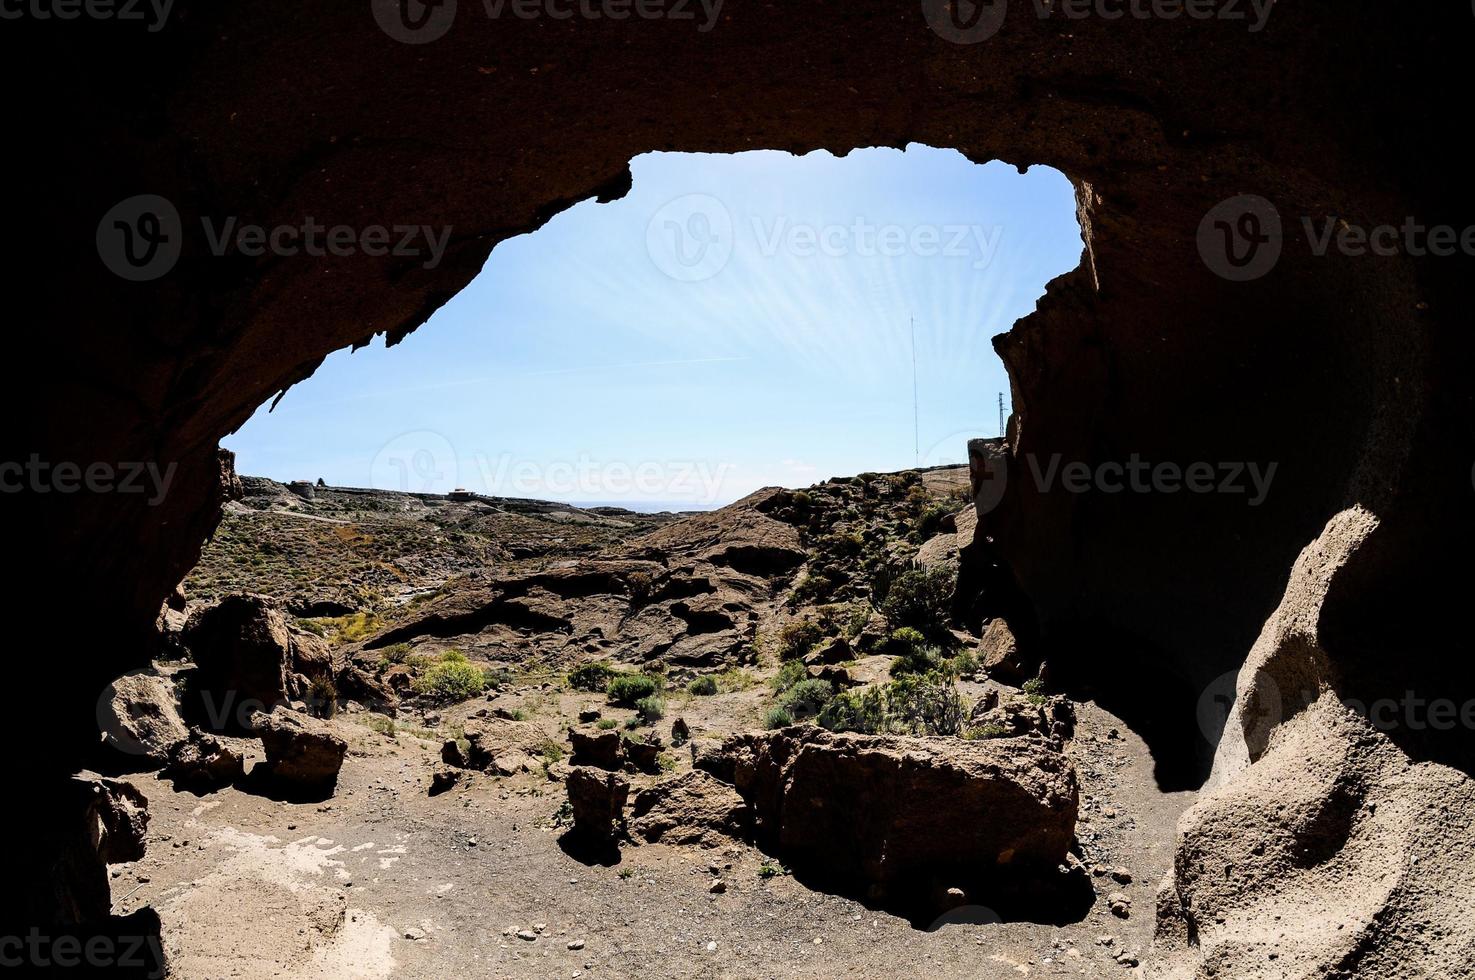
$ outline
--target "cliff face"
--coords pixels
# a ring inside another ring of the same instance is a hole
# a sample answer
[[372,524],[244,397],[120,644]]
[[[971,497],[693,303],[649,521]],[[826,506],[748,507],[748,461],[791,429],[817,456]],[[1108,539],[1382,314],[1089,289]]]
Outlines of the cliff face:
[[[1462,174],[1443,146],[1444,94],[1465,91],[1457,68],[1472,36],[1470,12],[1310,1],[1277,6],[1257,31],[1251,19],[1072,19],[1014,3],[994,36],[971,43],[923,9],[869,1],[797,9],[730,2],[708,20],[497,19],[466,3],[439,39],[403,44],[364,7],[263,1],[240,7],[179,0],[162,29],[54,21],[13,24],[26,52],[5,65],[18,100],[11,130],[31,154],[10,267],[33,303],[13,417],[23,421],[16,459],[172,466],[167,494],[27,494],[21,512],[33,573],[7,596],[23,647],[55,655],[25,658],[15,683],[55,693],[55,738],[27,762],[49,781],[76,767],[94,736],[94,692],[126,665],[144,660],[157,607],[195,560],[229,490],[215,447],[265,400],[311,373],[328,352],[384,334],[398,341],[475,276],[493,246],[585,198],[623,193],[629,158],[644,151],[835,150],[916,142],[957,148],[973,159],[1057,166],[1077,184],[1085,247],[1081,268],[1053,283],[1037,311],[996,342],[1013,376],[1015,414],[1007,486],[981,520],[1037,616],[1041,639],[1067,668],[1091,660],[1093,644],[1162,678],[1186,719],[1211,680],[1236,669],[1242,701],[1276,681],[1274,724],[1236,713],[1217,755],[1222,788],[1199,808],[1271,802],[1255,773],[1274,754],[1284,784],[1366,787],[1359,800],[1415,798],[1397,780],[1454,781],[1446,800],[1468,800],[1470,730],[1369,726],[1341,713],[1341,699],[1470,696],[1468,656],[1448,645],[1458,607],[1438,560],[1468,553],[1471,437],[1468,256],[1315,254],[1329,215],[1353,226],[1471,223]],[[1260,906],[1197,887],[1239,844],[1191,829],[1165,901],[1164,953],[1183,970],[1238,960]],[[1277,464],[1272,486],[1256,506],[1234,494],[1060,492],[1035,477],[1055,458],[1097,467],[1135,454],[1147,461]],[[212,255],[206,230],[231,219],[268,228],[305,223],[451,228],[443,255]],[[101,219],[119,202],[147,192],[178,211],[180,258],[164,276],[143,282],[112,275],[97,249]],[[1283,225],[1279,261],[1255,279],[1216,242],[1238,234],[1241,260],[1270,222],[1214,209],[1246,193],[1269,200]],[[1419,851],[1434,829],[1367,830],[1390,848]],[[1343,747],[1350,776],[1309,778]],[[1358,825],[1351,821],[1319,853],[1342,854]],[[1420,895],[1420,876],[1403,871],[1400,895]],[[1451,833],[1470,812],[1453,803]]]

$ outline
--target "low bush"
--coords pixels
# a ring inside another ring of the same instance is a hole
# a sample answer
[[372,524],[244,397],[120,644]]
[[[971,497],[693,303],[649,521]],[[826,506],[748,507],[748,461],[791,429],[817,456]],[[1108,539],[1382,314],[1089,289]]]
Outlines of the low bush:
[[793,724],[793,718],[787,710],[779,705],[769,709],[764,718],[765,727],[770,730],[783,728]]
[[414,681],[413,688],[417,693],[437,701],[448,702],[464,701],[480,695],[487,688],[487,680],[482,670],[469,663],[463,655],[458,655],[456,651],[448,651],[440,661],[427,668],[423,674]]
[[781,661],[798,659],[807,654],[814,645],[824,639],[824,631],[818,623],[808,619],[797,619],[789,622],[780,629],[777,642],[777,655]]
[[794,718],[810,717],[819,714],[834,695],[834,688],[828,681],[817,679],[804,679],[793,685],[781,696],[780,705]]
[[631,708],[642,699],[658,693],[662,687],[659,679],[645,674],[617,674],[609,679],[606,688],[607,696],[611,702]]
[[647,724],[652,724],[664,717],[664,701],[659,695],[650,695],[639,700],[635,706],[639,717]]
[[798,683],[807,678],[807,671],[803,663],[797,660],[792,660],[783,664],[776,676],[772,679],[771,684],[776,693],[782,694]]
[[893,628],[912,627],[934,642],[941,642],[947,639],[951,605],[957,571],[950,565],[944,564],[930,568],[910,568],[900,573],[891,583],[881,607],[882,613]]
[[692,695],[703,696],[709,696],[718,694],[718,683],[715,677],[708,675],[704,675],[693,680],[688,684],[687,689]]
[[605,690],[610,679],[616,672],[608,661],[600,660],[576,668],[567,675],[568,686],[572,689],[593,692]]

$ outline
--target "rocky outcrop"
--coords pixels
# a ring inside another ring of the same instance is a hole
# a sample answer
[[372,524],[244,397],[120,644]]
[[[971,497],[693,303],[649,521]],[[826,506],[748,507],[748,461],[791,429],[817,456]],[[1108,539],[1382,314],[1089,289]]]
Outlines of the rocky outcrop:
[[174,745],[168,763],[162,774],[175,782],[176,787],[198,793],[212,792],[241,781],[245,776],[243,756],[220,737],[197,730],[191,730],[187,739]]
[[505,776],[527,771],[535,767],[537,758],[549,743],[549,738],[540,727],[530,722],[490,717],[466,724],[464,734],[470,746],[466,754],[467,765],[471,768]]
[[1020,650],[1018,641],[1005,620],[1001,618],[996,618],[988,622],[978,646],[979,666],[993,679],[1017,685],[1033,677],[1039,665]]
[[716,750],[698,753],[697,765],[732,784],[754,812],[757,839],[797,869],[875,898],[885,899],[908,893],[931,894],[939,881],[967,888],[979,882],[1053,876],[1073,843],[1078,801],[1076,774],[1064,755],[1043,743],[833,734],[807,725],[767,733],[734,736]]
[[105,691],[98,704],[98,720],[105,744],[116,756],[139,768],[157,768],[169,762],[173,748],[189,736],[189,731],[179,712],[172,683],[165,677],[153,671],[139,671],[118,678]]
[[308,795],[331,795],[348,748],[347,743],[332,732],[324,722],[285,708],[277,708],[269,713],[257,712],[250,717],[251,730],[261,738],[266,757],[266,773],[272,783],[295,794]]
[[[172,475],[166,493],[18,494],[20,549],[36,566],[4,596],[21,650],[47,650],[83,595],[109,642],[77,641],[61,656],[24,656],[13,690],[56,692],[54,738],[35,758],[38,828],[78,818],[63,780],[95,746],[94,696],[111,677],[140,663],[160,603],[194,561],[233,489],[216,444],[338,348],[402,339],[478,273],[492,247],[583,199],[617,197],[630,187],[629,159],[653,148],[834,150],[916,142],[956,148],[970,159],[1057,166],[1076,185],[1084,248],[1080,268],[1051,284],[1036,311],[1001,341],[1012,391],[1008,485],[981,525],[1033,606],[1055,670],[1101,662],[1134,681],[1172,675],[1184,686],[1148,700],[1152,712],[1185,715],[1154,747],[1199,738],[1192,705],[1218,676],[1238,670],[1286,591],[1295,557],[1353,509],[1377,523],[1352,564],[1336,557],[1306,576],[1352,600],[1315,605],[1321,621],[1277,634],[1241,677],[1243,695],[1289,664],[1338,698],[1369,704],[1418,687],[1468,697],[1468,658],[1448,656],[1448,637],[1462,635],[1464,604],[1425,569],[1454,567],[1472,552],[1469,472],[1475,343],[1464,324],[1474,288],[1463,260],[1414,250],[1386,256],[1311,250],[1300,219],[1362,229],[1435,221],[1469,225],[1467,175],[1449,148],[1450,93],[1462,92],[1471,13],[1463,4],[1275,4],[1269,19],[1081,18],[1011,3],[995,36],[988,16],[971,25],[864,0],[793,17],[778,5],[727,14],[709,31],[661,30],[658,44],[611,44],[598,31],[506,29],[506,22],[461,16],[433,52],[386,36],[355,4],[303,7],[299,34],[316,37],[314,99],[295,98],[301,51],[269,9],[191,6],[147,58],[108,32],[35,31],[5,65],[14,91],[35,90],[11,130],[35,155],[17,226],[40,229],[12,269],[39,302],[10,394],[21,451],[85,466],[145,460]],[[306,215],[334,224],[364,213],[456,231],[434,267],[397,254],[210,260],[193,219],[182,262],[154,284],[123,282],[98,261],[89,230],[138,188],[153,188],[188,217],[245,214],[262,227],[298,228]],[[1135,450],[1176,462],[1280,461],[1283,469],[1263,507],[1245,508],[1242,495],[1065,494],[1035,486],[1029,470],[1056,455],[1094,465]],[[1213,210],[1241,193],[1264,195],[1280,215],[1279,263],[1260,279],[1215,274],[1195,232],[1250,227]],[[1372,737],[1406,769],[1435,766],[1465,783],[1472,767],[1452,736],[1378,730]],[[1464,961],[1457,943],[1432,931],[1407,973]],[[1265,751],[1229,746],[1250,764],[1220,765],[1224,783],[1267,791],[1248,776]],[[1351,735],[1297,703],[1273,729],[1314,723],[1351,746]],[[80,194],[77,162],[112,155],[123,163]],[[1225,852],[1183,849],[1181,874],[1209,874]],[[762,112],[708,113],[713,92],[735,93]],[[1406,839],[1420,849],[1455,827],[1430,821]],[[116,58],[138,69],[138,85],[105,85]],[[1440,887],[1438,873],[1409,865],[1409,889]],[[1340,891],[1371,889],[1377,876],[1353,868]],[[1370,935],[1372,953],[1401,945],[1392,926]],[[1315,925],[1286,919],[1282,950]],[[1374,768],[1390,799],[1418,800]],[[403,173],[439,173],[434,195]],[[1452,816],[1468,812],[1462,791],[1445,794]],[[140,85],[158,112],[136,112]]]
[[197,708],[212,728],[224,729],[239,728],[253,710],[268,709],[306,694],[309,679],[333,676],[332,656],[323,640],[289,625],[282,610],[268,597],[245,594],[232,596],[192,614],[185,631],[185,641],[198,667],[190,686],[199,703]]
[[715,847],[731,840],[746,840],[752,838],[753,814],[744,799],[729,785],[700,770],[693,770],[678,776],[662,780],[636,794],[631,810],[630,831],[632,837],[648,842]]
[[573,766],[566,778],[566,788],[573,815],[572,834],[586,846],[611,845],[623,826],[623,814],[629,791],[629,784],[623,775],[589,767]]
[[606,729],[590,726],[581,728],[571,727],[568,732],[573,752],[572,757],[573,764],[592,766],[608,770],[616,770],[620,767],[621,747],[621,737],[619,732],[612,728]]

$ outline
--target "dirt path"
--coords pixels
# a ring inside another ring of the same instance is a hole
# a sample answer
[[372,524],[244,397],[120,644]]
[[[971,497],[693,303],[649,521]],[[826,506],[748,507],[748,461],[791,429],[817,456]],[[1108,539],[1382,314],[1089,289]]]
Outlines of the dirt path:
[[[150,776],[136,778],[154,814],[146,859],[114,869],[121,912],[152,904],[160,910],[176,975],[191,980],[226,978],[669,977],[909,977],[1132,976],[1113,956],[1122,948],[1144,956],[1151,926],[1153,893],[1170,860],[1173,824],[1193,795],[1158,793],[1146,748],[1116,717],[1084,704],[1072,753],[1081,772],[1084,799],[1079,833],[1087,861],[1131,870],[1130,885],[1096,877],[1099,897],[1084,921],[1058,928],[1030,923],[951,925],[930,933],[844,897],[810,891],[786,875],[764,879],[758,872],[770,859],[746,845],[712,850],[649,845],[626,848],[618,867],[589,867],[564,854],[550,821],[564,799],[561,785],[538,774],[505,779],[478,776],[436,799],[425,796],[439,744],[402,732],[392,739],[350,717],[334,722],[352,745],[335,798],[323,804],[286,805],[231,789],[198,799]],[[1106,909],[1105,895],[1119,889],[1133,900],[1130,919],[1118,919]],[[544,715],[551,731],[578,705],[563,700]],[[715,876],[727,883],[724,895],[708,892]]]

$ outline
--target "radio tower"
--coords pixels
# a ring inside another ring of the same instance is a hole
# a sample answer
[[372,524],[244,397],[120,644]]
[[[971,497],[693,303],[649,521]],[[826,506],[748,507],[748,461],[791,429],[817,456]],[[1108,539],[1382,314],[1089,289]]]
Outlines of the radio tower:
[[998,394],[998,428],[999,436],[1002,440],[1005,434],[1006,422],[1006,417],[1002,392]]
[[917,377],[914,315],[909,317],[910,325],[913,391],[914,425],[914,464],[920,467],[919,429],[918,412]]

